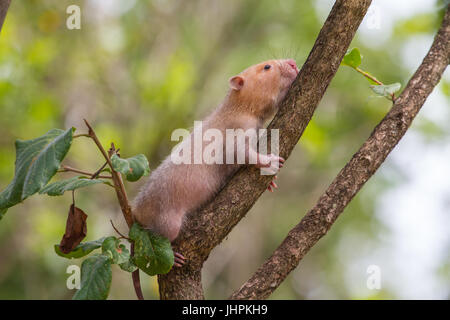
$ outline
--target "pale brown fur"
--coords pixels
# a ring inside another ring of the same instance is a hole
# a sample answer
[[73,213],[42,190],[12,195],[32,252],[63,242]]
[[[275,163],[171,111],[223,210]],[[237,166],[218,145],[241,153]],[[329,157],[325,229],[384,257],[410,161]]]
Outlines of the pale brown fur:
[[[236,164],[174,164],[169,155],[151,175],[148,181],[136,198],[133,205],[134,218],[145,227],[162,235],[173,241],[177,236],[182,226],[185,215],[196,210],[213,197],[240,165]],[[203,130],[215,128],[221,131],[225,137],[225,129],[259,129],[275,113],[278,103],[285,95],[292,82],[296,77],[298,70],[293,60],[269,60],[248,68],[235,77],[230,78],[230,89],[222,104],[203,121]],[[267,65],[271,65],[270,70],[263,69]]]

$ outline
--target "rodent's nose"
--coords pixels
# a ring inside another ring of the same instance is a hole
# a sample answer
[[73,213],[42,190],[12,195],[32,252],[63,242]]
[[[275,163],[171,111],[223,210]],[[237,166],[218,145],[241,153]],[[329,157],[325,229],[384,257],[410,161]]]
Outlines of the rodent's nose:
[[292,59],[288,59],[287,58],[286,63],[298,73],[299,71],[299,70],[296,64],[296,61]]

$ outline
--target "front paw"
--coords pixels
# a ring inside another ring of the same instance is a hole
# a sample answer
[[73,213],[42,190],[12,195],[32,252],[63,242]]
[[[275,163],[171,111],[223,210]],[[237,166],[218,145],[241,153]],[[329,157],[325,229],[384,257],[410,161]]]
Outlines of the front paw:
[[285,159],[279,156],[272,154],[268,154],[270,155],[260,155],[258,161],[256,165],[257,168],[261,168],[263,170],[263,174],[270,175],[275,175],[279,170],[284,165]]

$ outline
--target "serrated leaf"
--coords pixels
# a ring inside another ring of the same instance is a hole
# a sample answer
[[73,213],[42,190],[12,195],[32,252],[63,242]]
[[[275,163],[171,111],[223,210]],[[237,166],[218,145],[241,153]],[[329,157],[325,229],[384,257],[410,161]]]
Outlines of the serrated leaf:
[[143,229],[139,224],[134,223],[130,231],[129,236],[134,242],[134,255],[132,258],[132,262],[144,272],[152,276],[158,274],[164,274],[170,271],[174,263],[174,256],[170,242],[168,239],[153,233],[151,231]]
[[111,158],[111,160],[114,170],[123,174],[125,174],[127,180],[133,182],[139,180],[143,176],[148,175],[150,171],[149,164],[147,158],[142,154],[137,155],[131,158],[123,159],[114,154]]
[[393,83],[395,84],[385,85],[371,85],[370,88],[378,95],[386,97],[390,97],[392,94],[396,92],[401,88],[401,84],[399,83]]
[[68,151],[71,145],[74,128],[71,128],[65,131],[58,129],[52,129],[44,135],[35,139],[23,141],[18,139],[15,144],[16,148],[15,176],[13,180],[4,191],[0,193],[0,209],[5,209],[15,205],[42,189],[56,173],[61,163]]
[[358,48],[354,48],[352,49],[346,53],[341,63],[342,65],[346,65],[352,67],[352,68],[356,68],[360,66],[362,59],[362,57]]
[[120,240],[113,236],[109,237],[108,237],[103,241],[102,248],[102,253],[111,257],[112,261],[112,263],[117,264],[122,264],[126,262],[130,259],[130,254],[128,250],[125,246],[124,244],[120,244]]
[[47,194],[50,196],[58,196],[63,195],[65,191],[70,191],[89,186],[100,183],[104,183],[104,181],[97,179],[93,179],[85,178],[82,176],[78,176],[65,180],[57,181],[46,186],[39,191],[40,194]]
[[111,260],[108,256],[101,254],[94,255],[84,260],[81,267],[81,285],[79,290],[75,294],[72,299],[75,300],[105,300],[108,296],[112,279]]
[[106,238],[104,237],[97,240],[81,243],[77,246],[76,246],[74,250],[67,254],[62,253],[62,252],[59,247],[59,245],[55,245],[54,247],[56,254],[62,257],[69,259],[76,258],[80,258],[87,255],[92,252],[92,251],[101,247],[103,242]]

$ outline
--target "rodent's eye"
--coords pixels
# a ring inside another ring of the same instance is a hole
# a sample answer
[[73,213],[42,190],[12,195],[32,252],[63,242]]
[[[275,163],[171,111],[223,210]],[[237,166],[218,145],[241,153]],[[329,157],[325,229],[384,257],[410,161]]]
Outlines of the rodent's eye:
[[264,66],[264,70],[269,70],[271,67],[271,65],[268,65],[268,64]]

